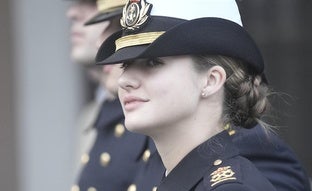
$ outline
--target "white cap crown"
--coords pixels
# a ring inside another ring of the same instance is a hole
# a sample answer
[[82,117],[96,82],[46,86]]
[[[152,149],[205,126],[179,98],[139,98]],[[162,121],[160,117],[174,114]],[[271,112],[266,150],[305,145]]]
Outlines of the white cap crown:
[[145,0],[149,3],[153,4],[153,7],[151,11],[151,15],[158,16],[163,16],[179,18],[187,20],[190,20],[203,17],[214,17],[221,18],[232,21],[242,26],[241,18],[238,7],[235,0],[190,0],[186,1],[180,0]]

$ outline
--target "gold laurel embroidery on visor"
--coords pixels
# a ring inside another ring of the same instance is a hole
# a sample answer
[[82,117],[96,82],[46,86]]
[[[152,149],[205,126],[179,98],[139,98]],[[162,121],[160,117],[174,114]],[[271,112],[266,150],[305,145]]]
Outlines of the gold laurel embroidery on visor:
[[115,41],[116,49],[116,51],[122,48],[132,46],[140,45],[149,44],[153,42],[160,36],[164,33],[165,33],[165,31],[162,31],[158,32],[149,32],[136,34],[132,35],[128,35],[120,38]]
[[98,11],[109,11],[107,10],[123,7],[125,5],[127,0],[112,0],[114,1],[110,0],[97,0],[97,5]]

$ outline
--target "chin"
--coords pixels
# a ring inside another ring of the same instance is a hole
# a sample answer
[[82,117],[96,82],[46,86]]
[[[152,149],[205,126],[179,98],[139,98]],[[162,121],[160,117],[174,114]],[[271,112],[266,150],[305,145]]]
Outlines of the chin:
[[146,124],[145,125],[141,124],[138,123],[138,120],[133,121],[127,120],[125,120],[125,125],[128,131],[129,130],[131,132],[140,134],[149,135],[150,133],[151,128]]
[[72,61],[78,64],[84,65],[87,64],[87,59],[83,56],[81,54],[73,53],[71,56]]
[[72,60],[77,63],[83,65],[88,65],[93,63],[94,62],[93,60],[95,56],[95,54],[93,58],[93,54],[89,54],[82,49],[80,48],[74,48],[72,51],[71,56]]

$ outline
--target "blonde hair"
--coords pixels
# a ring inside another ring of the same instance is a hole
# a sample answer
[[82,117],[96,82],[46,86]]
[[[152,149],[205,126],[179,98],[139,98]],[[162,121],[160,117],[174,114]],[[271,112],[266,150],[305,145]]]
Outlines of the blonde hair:
[[269,128],[269,125],[262,120],[262,118],[269,108],[270,104],[268,97],[270,94],[270,90],[267,85],[264,81],[263,76],[253,73],[251,69],[247,67],[247,65],[236,59],[224,56],[216,55],[197,55],[192,57],[195,62],[194,68],[198,71],[205,71],[213,66],[218,65],[224,68],[226,72],[227,77],[226,81],[224,85],[224,93],[225,91],[223,110],[223,121],[225,125],[229,123],[238,126],[246,128],[252,128],[258,123],[265,128]]

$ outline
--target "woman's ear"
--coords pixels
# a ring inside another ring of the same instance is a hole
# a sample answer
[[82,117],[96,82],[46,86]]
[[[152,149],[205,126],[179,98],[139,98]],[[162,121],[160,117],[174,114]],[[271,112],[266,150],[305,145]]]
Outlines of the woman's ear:
[[226,80],[226,73],[223,67],[219,66],[213,66],[206,72],[205,77],[205,83],[201,93],[202,97],[208,97],[208,96],[213,94],[220,90],[223,86]]

